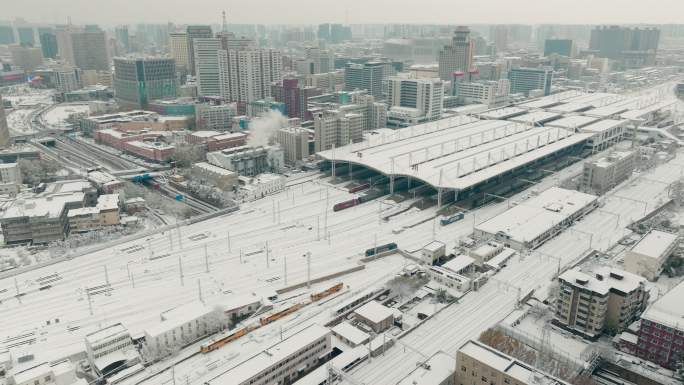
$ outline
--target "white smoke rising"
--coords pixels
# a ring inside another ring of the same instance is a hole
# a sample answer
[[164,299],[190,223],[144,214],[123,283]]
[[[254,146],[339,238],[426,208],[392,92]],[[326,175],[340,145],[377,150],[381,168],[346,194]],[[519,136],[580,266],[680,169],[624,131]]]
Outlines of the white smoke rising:
[[279,110],[271,110],[260,117],[255,119],[249,124],[250,134],[247,140],[247,144],[251,146],[261,146],[268,145],[270,141],[275,135],[276,131],[281,128],[287,126],[287,118],[281,114]]

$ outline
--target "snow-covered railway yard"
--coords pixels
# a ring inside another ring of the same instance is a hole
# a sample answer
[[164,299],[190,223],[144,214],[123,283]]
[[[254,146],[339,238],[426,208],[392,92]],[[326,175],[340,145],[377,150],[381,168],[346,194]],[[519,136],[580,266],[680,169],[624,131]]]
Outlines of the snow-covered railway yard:
[[[449,253],[459,240],[471,233],[475,225],[504,211],[514,201],[523,201],[530,191],[524,191],[509,199],[467,212],[464,219],[448,226],[439,226],[435,208],[405,211],[384,222],[381,218],[384,211],[396,210],[397,203],[383,198],[338,212],[331,211],[333,204],[353,198],[341,184],[333,185],[325,177],[295,185],[280,193],[244,205],[238,212],[186,226],[179,227],[0,281],[0,312],[12,315],[0,319],[0,346],[22,344],[47,361],[82,352],[84,335],[120,321],[136,336],[159,322],[159,314],[167,310],[202,298],[206,303],[216,303],[238,295],[251,295],[263,289],[274,290],[306,281],[308,268],[306,254],[310,253],[311,278],[321,277],[362,265],[366,268],[281,297],[302,296],[328,288],[331,283],[344,282],[345,289],[325,303],[305,308],[209,354],[193,356],[176,365],[174,370],[153,375],[199,350],[197,343],[127,379],[124,383],[170,384],[172,374],[179,382],[198,383],[256,353],[278,340],[281,332],[286,336],[315,322],[322,324],[330,319],[330,307],[369,287],[383,284],[411,261],[396,254],[364,264],[360,261],[365,249],[395,241],[405,251],[417,250],[434,239],[444,242]],[[441,350],[453,355],[463,343],[504,318],[514,309],[519,296],[534,290],[543,298],[557,271],[581,259],[590,247],[604,252],[623,236],[625,226],[666,201],[670,184],[680,178],[684,165],[681,156],[623,183],[603,198],[603,205],[528,255],[515,257],[479,291],[469,293],[428,320],[380,357],[360,366],[350,373],[353,378],[367,384],[394,384],[415,368],[415,364]],[[581,163],[576,163],[542,180],[529,188],[542,191],[581,171]],[[394,233],[393,229],[418,224],[400,233]],[[285,306],[295,300],[276,303],[277,308]],[[405,207],[413,202],[409,200],[401,203]]]

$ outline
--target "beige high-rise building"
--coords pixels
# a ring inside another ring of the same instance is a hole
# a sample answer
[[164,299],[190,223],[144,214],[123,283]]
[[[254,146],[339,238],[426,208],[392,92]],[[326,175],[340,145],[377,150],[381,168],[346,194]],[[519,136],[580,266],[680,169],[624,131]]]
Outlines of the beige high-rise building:
[[456,29],[450,45],[445,46],[440,50],[438,59],[439,67],[439,77],[443,80],[450,80],[454,71],[467,71],[471,69],[473,61],[473,51],[474,49],[473,42],[470,38],[470,31],[468,27],[460,26]]
[[282,80],[282,60],[280,51],[269,49],[259,49],[227,50],[223,49],[218,52],[219,80],[221,87],[221,96],[228,101],[248,103],[271,96],[271,84]]
[[315,151],[317,152],[331,149],[334,147],[340,147],[352,143],[362,142],[363,136],[364,118],[362,114],[350,113],[346,113],[336,110],[330,110],[318,115],[314,117],[315,141]]
[[286,127],[278,130],[276,134],[276,142],[283,146],[285,163],[291,165],[309,156],[309,146],[308,142],[309,132],[306,130],[299,127]]
[[8,124],[6,118],[3,101],[2,102],[2,97],[0,94],[0,147],[4,148],[9,145],[9,131]]
[[189,65],[188,58],[188,42],[186,33],[169,33],[169,45],[170,53],[171,57],[175,60],[177,68],[183,68],[187,70]]

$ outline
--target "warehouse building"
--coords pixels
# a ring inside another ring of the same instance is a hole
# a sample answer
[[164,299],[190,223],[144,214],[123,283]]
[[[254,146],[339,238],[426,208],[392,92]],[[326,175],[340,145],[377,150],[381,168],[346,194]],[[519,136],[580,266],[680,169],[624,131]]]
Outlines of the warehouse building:
[[354,311],[354,317],[372,328],[375,333],[380,333],[392,327],[394,320],[394,312],[389,308],[376,301],[372,300]]
[[533,198],[529,199],[486,221],[476,225],[474,233],[476,237],[486,239],[494,239],[515,250],[534,249],[560,232],[576,220],[598,207],[599,202],[597,196],[557,187],[552,187]]

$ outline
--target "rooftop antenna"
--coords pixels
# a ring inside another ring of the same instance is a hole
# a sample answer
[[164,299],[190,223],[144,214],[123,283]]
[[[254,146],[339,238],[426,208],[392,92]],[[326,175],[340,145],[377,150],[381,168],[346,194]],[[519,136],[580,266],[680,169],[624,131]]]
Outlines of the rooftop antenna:
[[226,12],[224,9],[222,12],[222,32],[227,32],[227,21]]

